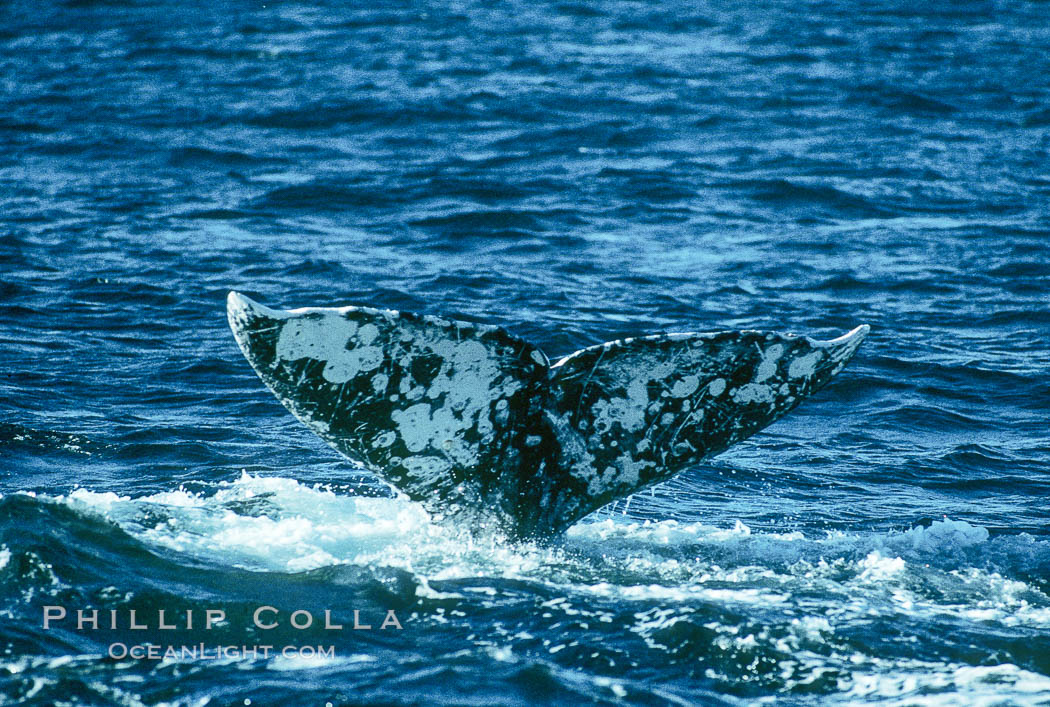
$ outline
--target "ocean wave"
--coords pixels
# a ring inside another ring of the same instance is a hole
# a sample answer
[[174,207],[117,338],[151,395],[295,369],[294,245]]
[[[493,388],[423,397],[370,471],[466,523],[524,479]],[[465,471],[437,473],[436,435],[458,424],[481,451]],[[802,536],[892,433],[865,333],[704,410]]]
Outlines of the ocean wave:
[[0,448],[7,446],[22,446],[47,451],[65,452],[81,455],[91,455],[98,452],[104,446],[83,435],[63,432],[35,429],[14,423],[0,423]]
[[[245,621],[255,602],[272,602],[273,592],[313,605],[348,606],[399,606],[419,630],[482,634],[489,659],[554,671],[583,665],[601,680],[633,655],[664,664],[665,677],[702,678],[739,697],[769,689],[828,694],[848,688],[858,700],[884,694],[886,675],[911,675],[909,653],[883,645],[905,621],[936,643],[945,632],[987,635],[988,626],[996,626],[995,646],[1010,662],[1007,684],[1038,685],[1050,668],[1040,654],[1020,649],[1019,636],[1050,631],[1050,598],[1032,577],[1050,568],[1050,541],[1022,535],[993,535],[978,525],[946,519],[892,533],[833,532],[824,534],[753,532],[739,521],[733,529],[671,521],[630,522],[610,517],[578,524],[556,545],[512,544],[495,535],[474,537],[432,523],[420,506],[402,499],[358,497],[288,479],[241,474],[236,480],[133,497],[81,488],[61,497],[6,496],[0,500],[7,521],[0,526],[0,584],[19,617],[45,597],[150,611],[158,606],[199,607],[212,604]],[[931,661],[916,690],[977,691],[983,683],[961,685],[951,677],[968,667],[947,657]],[[298,664],[281,659],[265,663],[275,670],[347,670],[346,662]],[[651,685],[624,679],[621,689],[646,694]],[[493,611],[500,621],[487,629],[479,618]],[[224,636],[243,641],[232,627]],[[100,650],[89,641],[81,650]],[[22,646],[30,654],[43,646]]]
[[485,577],[563,582],[575,585],[682,587],[717,572],[738,572],[741,578],[764,572],[792,575],[800,563],[814,567],[836,563],[839,572],[851,572],[854,579],[871,574],[872,562],[911,568],[919,574],[931,568],[939,572],[974,571],[1030,579],[1050,567],[1050,541],[1025,534],[991,536],[986,528],[945,518],[901,532],[860,534],[837,531],[816,538],[797,531],[789,533],[754,533],[739,521],[733,529],[668,521],[627,522],[610,517],[574,525],[562,542],[554,545],[510,544],[496,535],[472,539],[455,528],[433,524],[420,506],[402,499],[345,495],[323,485],[310,486],[287,478],[256,476],[243,472],[236,480],[207,486],[207,491],[174,490],[135,498],[80,488],[52,502],[115,523],[149,546],[169,550],[200,560],[258,571],[299,572],[337,565],[388,566],[414,572],[427,581]]
[[895,210],[868,197],[826,184],[815,184],[801,183],[787,179],[762,179],[734,180],[719,186],[741,191],[756,201],[782,209],[790,209],[797,213],[856,218],[885,218],[897,215]]

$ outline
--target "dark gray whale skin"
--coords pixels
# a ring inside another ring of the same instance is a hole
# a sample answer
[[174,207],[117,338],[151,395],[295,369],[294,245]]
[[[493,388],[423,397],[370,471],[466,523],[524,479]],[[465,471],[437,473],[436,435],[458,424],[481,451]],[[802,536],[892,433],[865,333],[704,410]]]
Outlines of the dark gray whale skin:
[[664,480],[764,428],[828,382],[852,357],[869,328],[863,325],[832,341],[761,331],[668,334],[615,341],[578,351],[552,365],[538,348],[500,328],[368,307],[271,309],[231,291],[227,305],[228,319],[240,348],[261,379],[296,417],[349,459],[367,467],[428,510],[435,520],[452,521],[478,532],[492,528],[514,539],[552,538],[595,509]]

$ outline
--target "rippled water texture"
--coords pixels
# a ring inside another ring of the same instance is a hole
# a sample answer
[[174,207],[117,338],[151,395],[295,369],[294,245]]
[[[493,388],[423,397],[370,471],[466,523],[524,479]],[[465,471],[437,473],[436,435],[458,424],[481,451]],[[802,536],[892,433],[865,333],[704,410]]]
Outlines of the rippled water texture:
[[[12,1],[0,11],[0,704],[324,704],[749,703],[1034,704],[1050,702],[1050,313],[1050,6],[1033,2],[824,3],[622,2],[383,3],[379,10],[332,2]],[[499,324],[556,355],[613,338],[657,332],[757,328],[829,336],[867,322],[873,330],[856,358],[832,384],[782,421],[706,464],[581,522],[554,546],[515,545],[442,526],[331,451],[282,409],[244,362],[225,323],[223,299],[230,288],[277,306],[361,303]],[[225,610],[230,621],[211,630],[77,630],[71,622],[42,630],[43,605],[140,613]],[[105,658],[113,641],[168,643],[334,645],[335,656],[161,661]],[[285,620],[297,608],[350,625],[398,612],[402,630],[293,630]],[[259,605],[275,606],[283,624],[265,635],[249,626]]]

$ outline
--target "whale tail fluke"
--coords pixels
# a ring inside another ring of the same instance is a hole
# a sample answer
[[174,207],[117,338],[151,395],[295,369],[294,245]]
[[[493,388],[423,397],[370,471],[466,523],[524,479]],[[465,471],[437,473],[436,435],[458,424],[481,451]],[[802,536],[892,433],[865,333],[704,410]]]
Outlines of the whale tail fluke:
[[760,430],[824,385],[851,357],[867,331],[866,325],[829,342],[768,332],[745,331],[710,334],[674,334],[617,341],[576,352],[551,366],[541,350],[499,328],[395,311],[357,307],[274,310],[232,291],[228,299],[228,318],[238,344],[258,375],[293,414],[348,458],[371,469],[438,517],[464,519],[476,526],[493,525],[517,537],[553,536],[600,506],[658,482]]

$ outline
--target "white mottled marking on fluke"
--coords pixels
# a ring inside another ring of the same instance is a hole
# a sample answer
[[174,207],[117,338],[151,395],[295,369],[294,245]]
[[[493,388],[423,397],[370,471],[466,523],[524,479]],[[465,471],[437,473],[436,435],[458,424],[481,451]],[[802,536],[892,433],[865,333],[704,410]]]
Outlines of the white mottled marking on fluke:
[[732,397],[735,402],[742,403],[773,403],[775,399],[774,393],[770,386],[756,383],[749,383],[740,387],[733,393]]
[[323,376],[331,383],[342,384],[363,372],[369,372],[378,368],[385,358],[382,347],[367,345],[375,340],[379,330],[373,325],[365,325],[358,331],[358,324],[338,314],[327,314],[318,318],[302,318],[288,320],[283,327],[277,342],[276,355],[280,358],[290,361],[307,358],[324,362]]
[[784,344],[774,344],[764,350],[760,364],[757,368],[753,383],[762,383],[777,373],[777,363],[784,351]]
[[671,395],[677,398],[683,398],[692,395],[699,387],[700,382],[698,377],[694,375],[689,375],[674,383],[671,391]]

